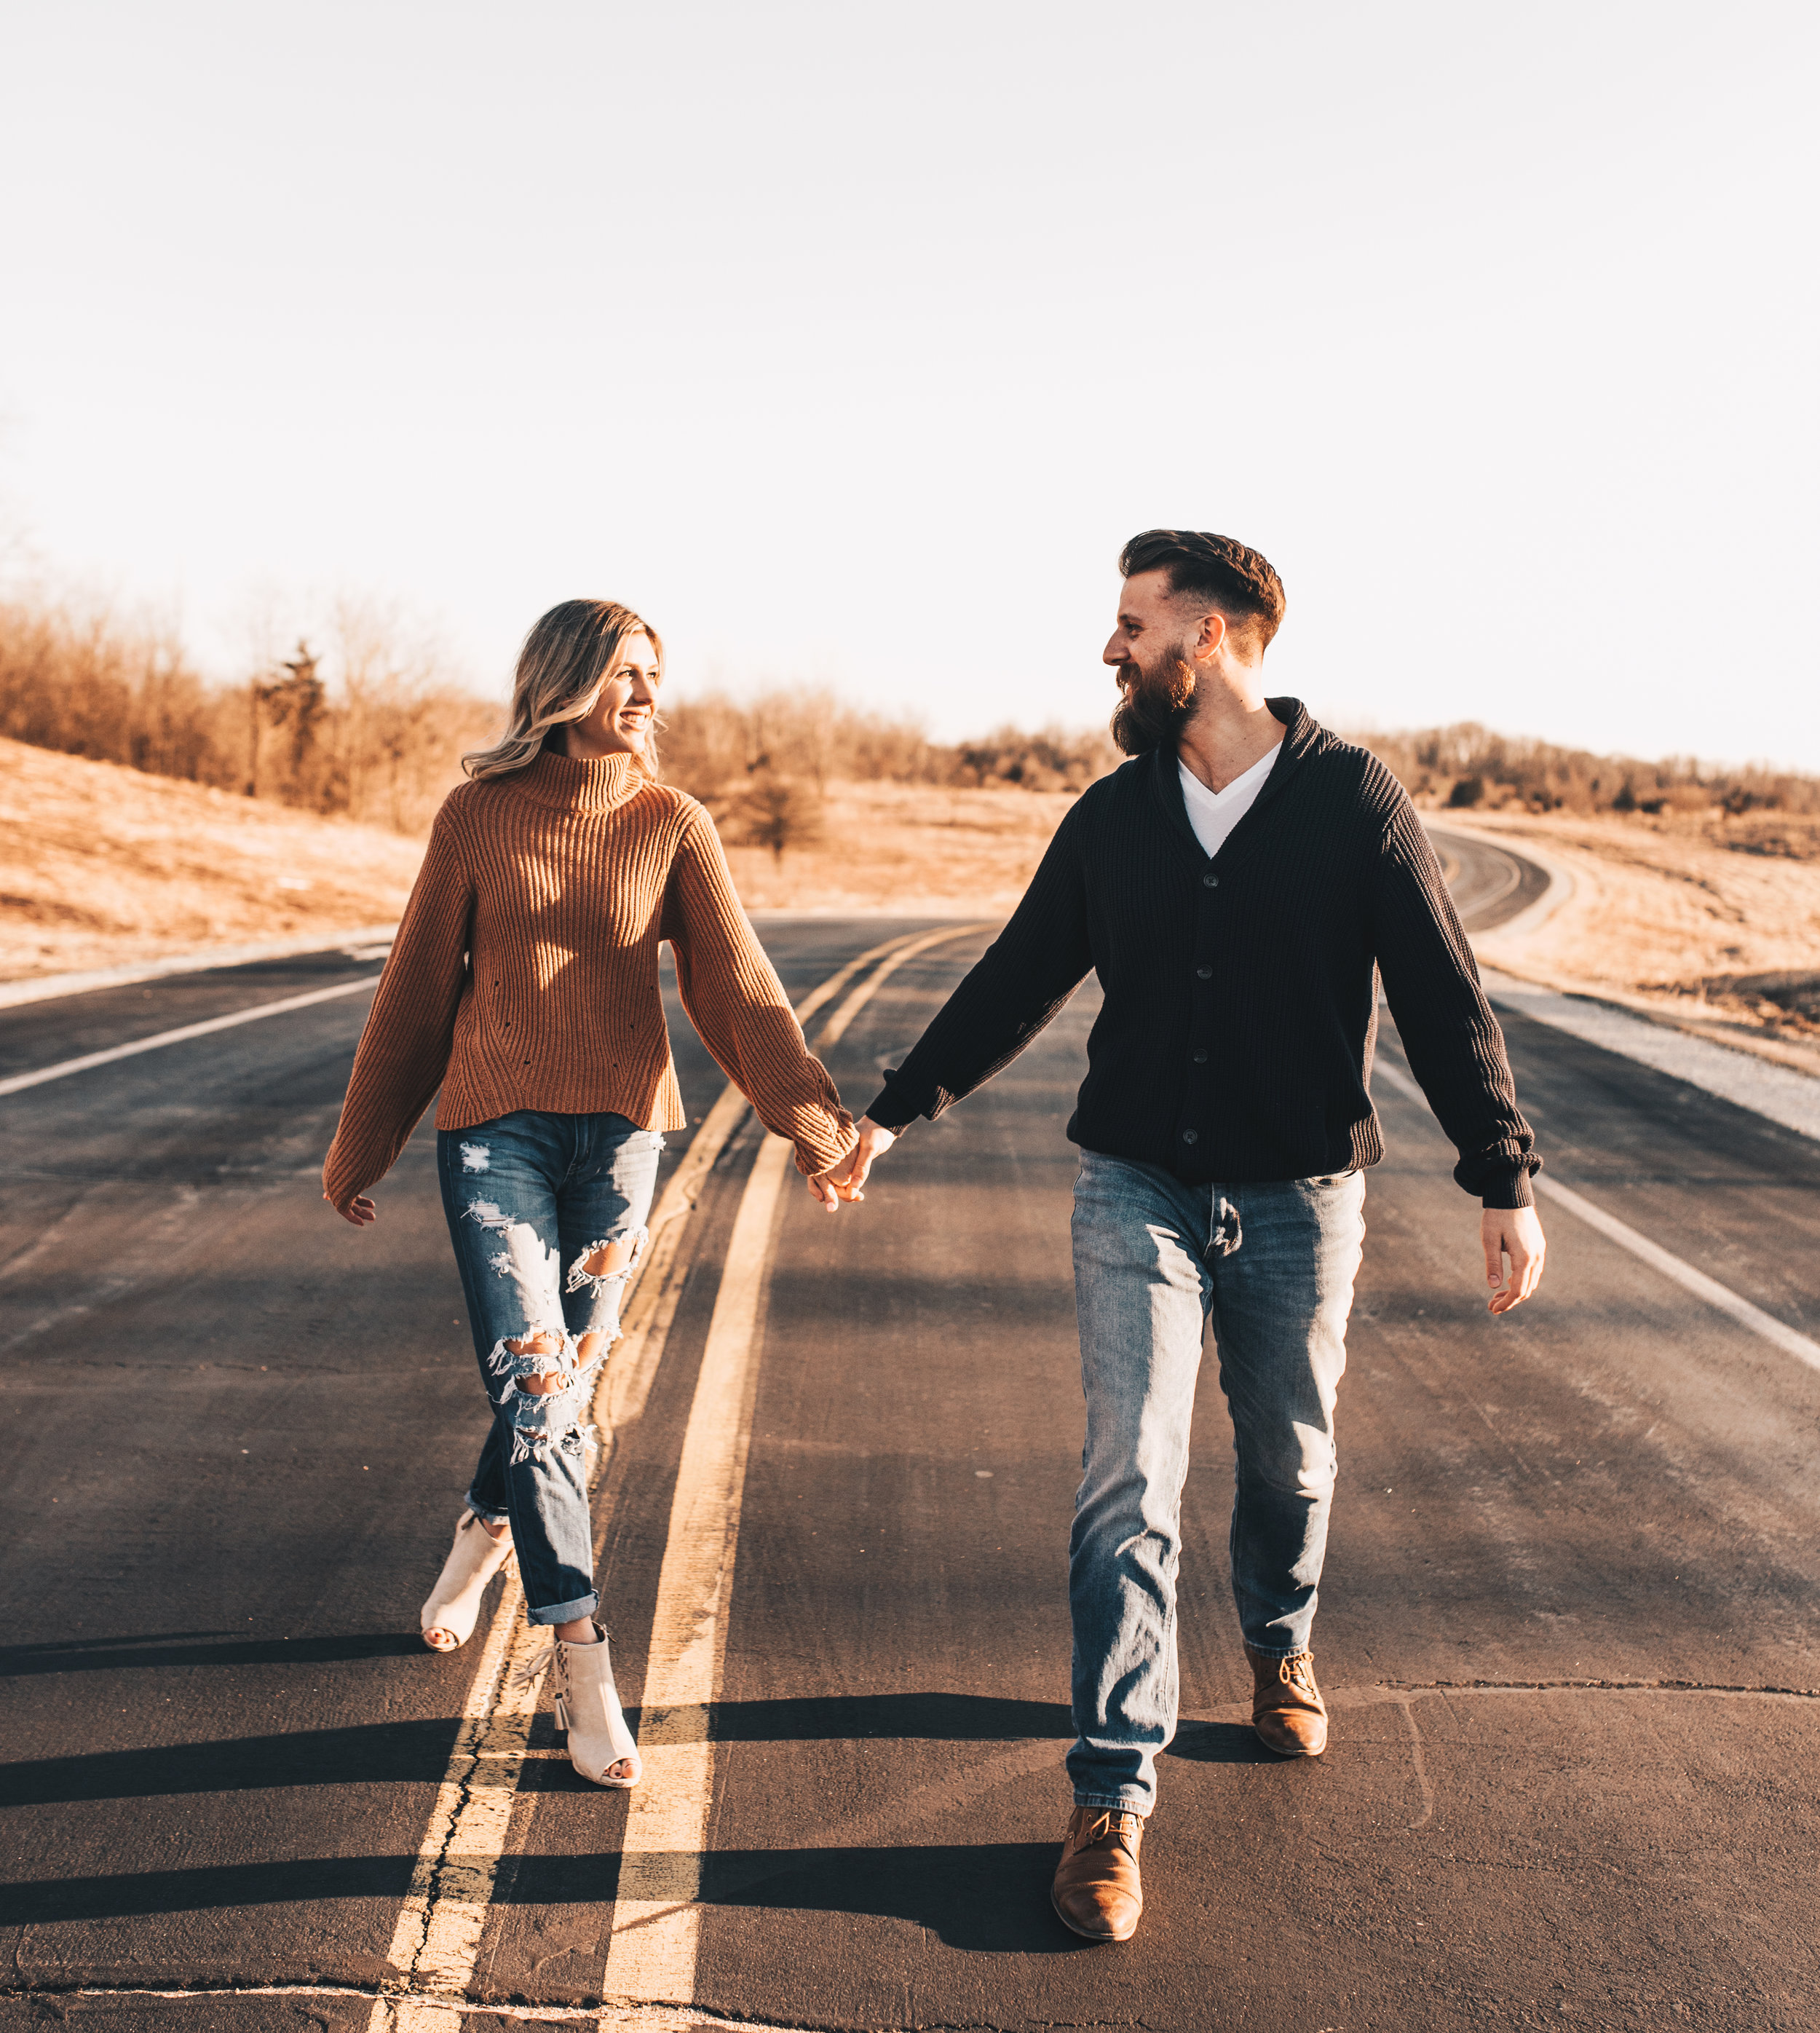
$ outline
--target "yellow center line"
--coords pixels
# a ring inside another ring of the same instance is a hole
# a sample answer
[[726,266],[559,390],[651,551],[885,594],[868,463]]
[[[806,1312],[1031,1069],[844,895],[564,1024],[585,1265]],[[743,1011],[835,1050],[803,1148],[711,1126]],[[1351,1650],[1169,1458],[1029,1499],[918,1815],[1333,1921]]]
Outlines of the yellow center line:
[[[770,1240],[792,1147],[768,1136],[743,1192],[728,1249],[683,1448],[660,1583],[640,1726],[645,1773],[632,1799],[626,1850],[669,1847],[653,1822],[648,1840],[632,1838],[645,1814],[690,1832],[682,1846],[697,1865],[684,1901],[694,1899],[712,1781],[711,1746],[666,1743],[657,1710],[701,1708],[718,1692],[724,1642],[722,1608],[731,1578],[756,1374],[757,1332]],[[509,1568],[387,1957],[409,1994],[380,1999],[369,2021],[369,2033],[403,2033],[445,2023],[448,2004],[467,1992],[477,1960],[540,1689],[508,1683],[548,1634],[522,1619],[523,1595],[515,1571]],[[744,1122],[749,1104],[730,1083],[701,1124],[649,1220],[652,1238],[624,1307],[622,1340],[604,1374],[592,1412],[604,1437],[595,1478],[615,1436],[641,1414],[661,1361],[682,1287],[685,1224],[709,1173]],[[850,960],[797,1005],[799,1021],[815,1015],[876,960],[892,965],[977,926],[894,938]],[[681,1929],[653,1928],[650,1980],[667,1985],[667,1968],[693,1990],[697,1908],[685,1902]],[[828,1027],[838,1038],[871,990],[862,983]],[[633,1974],[615,1946],[612,1975]]]

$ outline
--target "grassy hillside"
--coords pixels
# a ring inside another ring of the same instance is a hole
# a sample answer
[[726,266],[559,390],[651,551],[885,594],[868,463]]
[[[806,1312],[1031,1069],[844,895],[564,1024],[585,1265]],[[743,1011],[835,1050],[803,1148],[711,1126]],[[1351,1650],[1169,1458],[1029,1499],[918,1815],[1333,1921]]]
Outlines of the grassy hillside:
[[396,919],[415,876],[422,845],[390,831],[302,814],[275,803],[0,739],[0,828],[6,843],[0,868],[0,980],[104,967],[207,946],[322,934],[326,943],[345,931]]
[[[0,980],[110,966],[208,946],[321,934],[326,944],[347,930],[397,919],[416,874],[423,844],[394,833],[0,739],[0,824],[7,843],[0,873]],[[835,784],[812,807],[811,838],[783,853],[736,844],[728,849],[736,880],[749,908],[1009,912],[1070,799],[1066,795],[1015,789],[954,790],[890,784]]]

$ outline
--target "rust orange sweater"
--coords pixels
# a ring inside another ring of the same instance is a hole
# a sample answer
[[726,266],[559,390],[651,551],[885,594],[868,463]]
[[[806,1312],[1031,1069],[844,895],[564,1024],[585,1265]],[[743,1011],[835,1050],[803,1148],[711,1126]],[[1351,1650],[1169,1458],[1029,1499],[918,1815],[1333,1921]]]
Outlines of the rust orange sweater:
[[805,1039],[776,975],[744,916],[709,814],[687,795],[645,778],[625,755],[582,761],[547,751],[525,770],[458,787],[442,807],[362,1035],[323,1177],[331,1201],[342,1207],[390,1169],[439,1086],[437,1127],[460,1130],[514,1110],[621,1114],[642,1127],[669,1131],[686,1125],[658,985],[660,942],[671,941],[684,1007],[708,1049],[769,1128],[796,1144],[799,1170],[826,1171],[854,1144],[852,1119]]

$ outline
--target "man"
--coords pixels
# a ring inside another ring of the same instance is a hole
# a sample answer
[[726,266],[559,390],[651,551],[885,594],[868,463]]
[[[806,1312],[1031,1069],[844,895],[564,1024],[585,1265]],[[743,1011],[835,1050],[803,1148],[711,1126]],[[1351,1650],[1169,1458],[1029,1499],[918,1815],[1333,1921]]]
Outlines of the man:
[[1051,1896],[1061,1919],[1089,1939],[1128,1939],[1142,1910],[1138,1845],[1156,1793],[1155,1761],[1176,1727],[1175,1585],[1192,1400],[1205,1328],[1212,1327],[1236,1444],[1231,1573],[1261,1741],[1284,1757],[1321,1754],[1328,1726],[1310,1648],[1336,1466],[1332,1419],[1363,1231],[1364,1170],[1383,1151],[1369,1091],[1380,975],[1411,1068],[1460,1156],[1455,1178],[1482,1201],[1482,1245],[1494,1315],[1535,1290],[1545,1248],[1529,1185],[1539,1163],[1515,1098],[1501,1037],[1424,831],[1400,786],[1375,758],[1318,726],[1295,698],[1264,697],[1261,660],[1284,613],[1282,582],[1263,556],[1228,537],[1153,530],[1125,546],[1118,623],[1104,653],[1123,691],[1112,732],[1130,761],[1088,790],[1063,821],[1015,915],[871,1105],[845,1187],[856,1193],[876,1157],[915,1116],[934,1117],[1005,1066],[1096,969],[1105,991],[1070,1134],[1082,1148],[1072,1229],[1087,1431],[1070,1553],[1074,1743],[1066,1760],[1076,1799]]

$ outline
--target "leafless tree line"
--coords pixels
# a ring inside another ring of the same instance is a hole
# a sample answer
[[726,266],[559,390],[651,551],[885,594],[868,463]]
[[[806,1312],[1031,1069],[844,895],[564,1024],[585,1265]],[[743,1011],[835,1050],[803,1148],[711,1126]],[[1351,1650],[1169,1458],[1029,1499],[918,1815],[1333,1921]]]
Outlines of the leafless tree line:
[[[211,685],[196,671],[173,627],[93,603],[17,594],[0,600],[0,735],[52,749],[420,834],[458,773],[459,755],[497,733],[502,709],[460,684],[437,641],[383,605],[349,599],[331,601],[281,648],[271,618],[241,682]],[[1078,792],[1121,760],[1105,730],[1026,732],[1008,724],[971,742],[937,743],[914,718],[865,712],[828,693],[780,688],[749,699],[671,694],[660,741],[665,777],[708,802],[733,837],[781,854],[820,835],[821,796],[829,782],[858,781]],[[1420,802],[1459,809],[1508,807],[1537,811],[1674,814],[1756,820],[1820,816],[1820,778],[1761,766],[1726,769],[1676,757],[1652,763],[1503,736],[1470,722],[1410,732],[1358,735]]]
[[334,601],[290,650],[253,656],[241,682],[211,685],[195,668],[174,630],[155,620],[125,616],[100,603],[16,597],[0,602],[0,734],[35,745],[413,833],[421,833],[458,773],[458,755],[495,731],[500,710],[453,681],[436,646],[383,608],[354,601]]
[[744,702],[719,694],[665,699],[661,747],[664,776],[698,796],[724,796],[754,779],[782,777],[823,788],[832,781],[872,781],[1078,792],[1121,759],[1104,732],[1073,732],[1053,727],[1034,734],[1008,725],[974,741],[949,744],[933,741],[916,719],[864,712],[829,693],[779,689]]
[[1755,813],[1820,814],[1820,778],[1761,765],[1730,768],[1702,764],[1694,757],[1670,757],[1653,763],[1500,735],[1470,722],[1408,732],[1353,736],[1380,757],[1416,799],[1458,809],[1503,806],[1538,812],[1725,814],[1735,818]]

